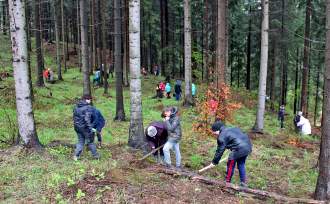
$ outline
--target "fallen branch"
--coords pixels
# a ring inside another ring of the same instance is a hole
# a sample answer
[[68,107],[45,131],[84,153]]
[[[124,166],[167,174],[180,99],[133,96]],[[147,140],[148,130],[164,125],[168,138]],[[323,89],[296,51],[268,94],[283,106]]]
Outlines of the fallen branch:
[[314,200],[313,199],[293,198],[284,196],[276,193],[260,190],[242,187],[232,184],[226,184],[225,182],[218,180],[213,179],[198,175],[199,174],[189,171],[179,171],[174,169],[158,168],[152,169],[157,172],[175,176],[180,176],[187,177],[196,181],[210,185],[215,185],[224,188],[232,190],[235,192],[243,192],[254,196],[254,198],[263,200],[268,198],[269,199],[274,199],[274,200],[283,202],[288,203],[296,203],[317,204],[324,204],[327,202]]

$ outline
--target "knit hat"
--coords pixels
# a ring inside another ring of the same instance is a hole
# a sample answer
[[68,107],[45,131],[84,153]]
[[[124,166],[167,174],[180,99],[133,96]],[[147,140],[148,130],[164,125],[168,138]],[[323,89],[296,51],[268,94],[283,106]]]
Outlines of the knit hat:
[[221,128],[225,126],[219,119],[217,122],[216,120],[215,124],[214,122],[211,128],[213,132],[220,131],[221,129]]
[[153,137],[155,137],[157,133],[157,129],[153,126],[149,126],[147,130],[147,132],[148,136]]
[[302,111],[299,111],[298,114],[300,116],[304,115],[303,114]]

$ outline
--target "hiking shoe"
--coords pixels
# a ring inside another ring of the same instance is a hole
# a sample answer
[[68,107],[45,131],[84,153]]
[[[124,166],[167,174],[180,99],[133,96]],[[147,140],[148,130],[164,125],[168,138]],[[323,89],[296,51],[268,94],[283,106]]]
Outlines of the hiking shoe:
[[248,188],[248,186],[245,182],[241,182],[240,185],[241,186],[239,187]]
[[99,160],[100,159],[100,155],[98,154],[92,157],[96,160]]
[[78,161],[79,157],[77,156],[73,156],[73,160],[76,161]]
[[102,148],[102,143],[100,141],[97,145],[97,148],[100,149]]

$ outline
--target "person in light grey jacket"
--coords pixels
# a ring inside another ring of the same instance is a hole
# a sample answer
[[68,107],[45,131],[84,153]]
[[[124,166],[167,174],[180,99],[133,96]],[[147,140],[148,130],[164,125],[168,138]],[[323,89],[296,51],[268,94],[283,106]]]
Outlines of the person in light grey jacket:
[[176,166],[177,168],[181,168],[181,157],[179,145],[182,135],[180,120],[179,116],[177,115],[178,111],[178,107],[171,107],[164,110],[165,117],[164,122],[165,120],[165,126],[168,132],[168,139],[164,146],[163,150],[164,154],[164,160],[167,166],[169,167],[171,166],[171,162],[170,151],[172,148],[175,152],[176,158]]

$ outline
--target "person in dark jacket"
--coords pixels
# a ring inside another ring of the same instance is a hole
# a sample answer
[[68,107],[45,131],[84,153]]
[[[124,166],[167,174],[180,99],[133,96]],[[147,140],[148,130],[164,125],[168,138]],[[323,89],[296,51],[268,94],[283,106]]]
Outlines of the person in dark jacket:
[[177,115],[178,111],[177,107],[173,107],[165,109],[164,113],[165,117],[164,122],[165,120],[165,126],[168,132],[168,139],[164,146],[163,150],[164,152],[164,159],[165,163],[169,168],[171,165],[170,149],[174,149],[176,157],[176,166],[177,168],[181,168],[181,155],[179,145],[182,135],[180,120],[179,116]]
[[282,105],[281,104],[280,109],[278,113],[278,119],[280,122],[280,126],[283,130],[284,126],[284,123],[285,109],[284,105]]
[[182,92],[181,85],[181,81],[179,80],[177,80],[175,86],[174,85],[175,97],[177,101],[179,101],[181,97]]
[[[164,122],[160,122],[156,121],[149,124],[145,132],[146,138],[150,147],[152,150],[156,149],[161,146],[167,142],[168,133]],[[158,157],[158,153],[162,158],[164,155],[163,151],[161,148],[160,150],[154,153],[155,158],[157,155]]]
[[93,126],[96,130],[96,134],[98,139],[98,144],[100,148],[102,144],[102,129],[104,128],[105,124],[105,120],[103,116],[99,110],[95,108],[95,118],[93,122]]
[[74,154],[74,159],[75,161],[79,159],[81,153],[86,142],[88,147],[92,154],[94,158],[98,159],[99,158],[99,154],[97,152],[96,147],[94,143],[94,138],[96,130],[97,131],[93,126],[93,118],[95,118],[95,109],[92,105],[91,107],[91,102],[92,98],[88,95],[84,95],[81,101],[78,102],[74,109],[73,113],[74,129],[76,132],[78,137],[78,141]]
[[252,149],[252,145],[248,136],[244,133],[238,128],[226,128],[224,124],[219,120],[212,125],[212,131],[214,135],[217,135],[217,142],[218,146],[213,160],[210,165],[213,166],[218,164],[225,150],[227,149],[232,150],[228,158],[227,165],[227,170],[225,178],[226,182],[230,183],[233,175],[236,163],[239,171],[241,186],[246,187],[246,180],[245,163],[247,156],[251,153]]

